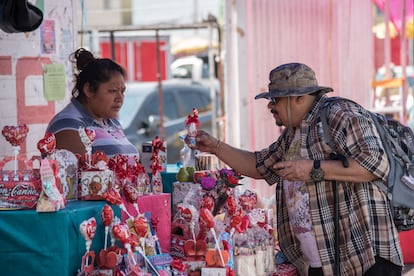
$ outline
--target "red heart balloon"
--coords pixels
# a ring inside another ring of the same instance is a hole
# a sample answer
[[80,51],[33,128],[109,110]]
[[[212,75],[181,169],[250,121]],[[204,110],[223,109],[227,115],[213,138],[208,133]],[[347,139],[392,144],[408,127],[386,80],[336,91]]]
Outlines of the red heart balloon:
[[23,143],[27,136],[27,134],[29,130],[26,124],[20,124],[22,125],[14,126],[4,126],[2,132],[2,134],[9,143],[13,146],[19,146]]
[[55,150],[56,144],[56,139],[54,134],[49,132],[45,134],[44,138],[43,138],[37,143],[37,147],[42,155],[47,155],[51,153]]

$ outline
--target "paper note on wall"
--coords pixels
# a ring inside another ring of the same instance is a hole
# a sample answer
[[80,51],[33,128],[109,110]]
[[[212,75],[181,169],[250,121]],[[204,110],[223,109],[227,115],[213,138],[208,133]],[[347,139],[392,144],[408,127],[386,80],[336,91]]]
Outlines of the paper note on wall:
[[66,85],[66,81],[65,68],[63,64],[45,64],[44,67],[44,96],[46,100],[51,101],[63,100],[65,96]]

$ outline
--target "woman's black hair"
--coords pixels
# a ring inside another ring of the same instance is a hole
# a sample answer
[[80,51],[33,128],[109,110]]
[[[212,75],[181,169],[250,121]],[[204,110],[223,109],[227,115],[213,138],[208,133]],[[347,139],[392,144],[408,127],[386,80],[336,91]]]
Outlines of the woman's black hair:
[[118,72],[122,74],[122,76],[126,77],[126,72],[123,67],[118,64],[112,60],[107,58],[95,58],[93,54],[89,51],[83,48],[80,48],[70,55],[70,60],[74,66],[74,82],[75,84],[72,90],[72,96],[81,100],[85,98],[85,95],[83,89],[84,86],[87,82],[93,91],[96,91],[101,83],[106,82],[110,80],[111,76],[114,72]]

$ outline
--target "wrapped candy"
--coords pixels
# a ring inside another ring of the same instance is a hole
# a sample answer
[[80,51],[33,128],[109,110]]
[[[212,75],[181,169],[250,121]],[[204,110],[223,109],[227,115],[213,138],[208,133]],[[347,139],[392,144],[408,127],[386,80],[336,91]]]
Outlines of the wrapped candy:
[[188,115],[186,121],[185,120],[185,125],[187,129],[187,136],[186,141],[189,147],[191,148],[195,147],[196,143],[196,136],[200,123],[198,117],[198,110],[195,108],[193,108],[192,113]]

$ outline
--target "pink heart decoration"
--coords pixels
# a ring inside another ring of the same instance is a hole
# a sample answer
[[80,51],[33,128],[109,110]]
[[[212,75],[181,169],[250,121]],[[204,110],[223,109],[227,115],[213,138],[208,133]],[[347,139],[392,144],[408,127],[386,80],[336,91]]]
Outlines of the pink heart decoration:
[[56,144],[56,139],[54,134],[52,133],[46,133],[44,137],[45,138],[40,139],[37,144],[37,147],[42,155],[46,155],[50,154],[55,150]]
[[20,124],[22,125],[14,126],[4,126],[2,130],[2,134],[9,143],[13,146],[20,146],[25,140],[27,136],[27,134],[29,130],[26,124]]

